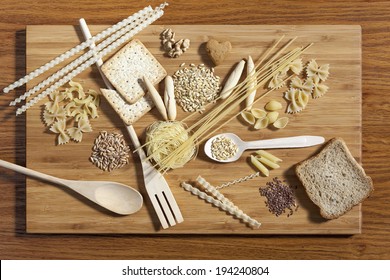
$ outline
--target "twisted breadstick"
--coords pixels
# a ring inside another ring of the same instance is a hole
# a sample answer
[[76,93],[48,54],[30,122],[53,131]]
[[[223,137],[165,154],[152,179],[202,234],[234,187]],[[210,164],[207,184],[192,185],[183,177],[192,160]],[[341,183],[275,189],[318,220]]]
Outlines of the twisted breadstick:
[[[33,71],[28,74],[22,78],[4,88],[2,92],[7,93],[12,90],[25,84],[31,80],[47,71],[62,62],[74,55],[80,52],[94,43],[110,35],[119,30],[125,26],[132,23],[135,19],[135,14],[134,14],[101,32],[91,38],[76,46],[64,53],[53,59],[44,65]],[[152,12],[152,8],[149,6],[141,10],[136,14],[140,15],[142,13]]]
[[195,195],[209,203],[213,204],[215,206],[236,217],[249,225],[253,228],[259,228],[262,224],[259,222],[247,215],[241,210],[231,202],[229,201],[231,203],[224,203],[220,200],[218,200],[194,187],[187,183],[183,182],[182,181],[181,185],[185,190],[190,192]]

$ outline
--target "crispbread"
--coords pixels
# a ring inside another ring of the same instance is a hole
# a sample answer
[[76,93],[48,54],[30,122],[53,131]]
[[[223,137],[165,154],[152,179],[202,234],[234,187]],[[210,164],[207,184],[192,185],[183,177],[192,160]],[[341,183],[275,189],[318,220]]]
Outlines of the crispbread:
[[342,138],[332,138],[326,145],[317,155],[303,161],[296,166],[296,173],[303,185],[309,197],[316,205],[320,207],[320,212],[323,217],[327,219],[334,219],[339,217],[361,202],[370,195],[373,190],[373,183],[371,178],[365,174],[363,169],[354,158]]
[[141,97],[136,103],[132,104],[127,103],[122,97],[119,93],[114,90],[107,89],[101,88],[100,90],[105,97],[113,108],[119,115],[126,125],[131,125],[148,112],[155,106],[153,102],[148,95]]
[[154,85],[158,84],[167,74],[166,70],[163,67],[157,60],[139,40],[134,39],[126,45],[107,61],[103,65],[101,69],[107,78],[115,88],[125,99],[128,103],[133,104],[145,94],[146,88],[141,80],[145,76]]

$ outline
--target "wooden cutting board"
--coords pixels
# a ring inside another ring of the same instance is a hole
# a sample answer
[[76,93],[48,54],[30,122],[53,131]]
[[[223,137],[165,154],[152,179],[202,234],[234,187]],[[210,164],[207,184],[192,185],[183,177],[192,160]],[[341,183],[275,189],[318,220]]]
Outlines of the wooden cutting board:
[[[145,198],[145,205],[138,213],[127,216],[112,215],[76,195],[61,188],[28,178],[26,185],[27,201],[26,220],[28,233],[100,233],[195,234],[355,234],[361,232],[361,205],[357,206],[341,218],[329,221],[322,219],[318,208],[311,202],[295,176],[294,165],[317,152],[321,147],[271,150],[273,154],[283,159],[280,169],[271,171],[270,177],[259,177],[252,180],[222,189],[223,194],[230,199],[247,214],[262,223],[261,228],[254,230],[224,212],[183,190],[179,182],[194,180],[199,174],[215,186],[256,172],[248,163],[250,151],[245,153],[239,161],[229,164],[218,164],[207,159],[201,149],[197,158],[183,168],[168,172],[166,178],[182,211],[185,222],[167,230],[160,230],[158,220],[148,200],[143,184],[141,168],[138,157],[133,155],[128,166],[109,173],[96,168],[89,160],[93,143],[101,130],[121,132],[131,144],[122,122],[104,99],[99,110],[100,118],[92,120],[93,132],[84,134],[83,142],[55,146],[55,135],[48,132],[41,119],[42,105],[46,100],[28,110],[26,117],[26,155],[28,167],[51,175],[68,179],[117,181],[131,186],[139,190]],[[137,36],[172,76],[182,62],[211,65],[203,47],[209,38],[229,40],[234,48],[224,63],[214,69],[223,82],[235,63],[250,55],[256,60],[282,35],[286,35],[286,40],[298,36],[292,47],[315,43],[302,57],[305,62],[315,58],[321,64],[329,63],[331,75],[326,83],[330,88],[329,92],[320,99],[310,100],[308,106],[301,114],[289,115],[291,123],[283,130],[266,129],[259,131],[251,130],[238,119],[232,121],[220,131],[236,132],[244,140],[252,140],[301,135],[323,135],[327,140],[336,136],[344,138],[354,157],[361,162],[361,27],[352,25],[344,26],[254,26],[182,25],[170,26],[176,33],[176,39],[187,38],[191,40],[191,47],[184,55],[175,59],[165,57],[160,47],[159,34],[167,26],[151,25]],[[79,43],[82,38],[77,26],[28,26],[26,48],[27,72],[33,70]],[[259,195],[259,189],[274,177],[279,177],[294,186],[299,208],[291,217],[284,215],[277,217],[268,211],[264,198]],[[74,79],[85,87],[97,90],[104,86],[96,69],[92,67]],[[133,125],[142,141],[145,128],[159,117],[155,109]],[[281,94],[287,89],[283,87],[260,102],[256,107],[263,107],[267,100],[275,99],[287,105]],[[93,35],[102,30],[107,26],[90,26]],[[178,120],[188,115],[179,109]]]

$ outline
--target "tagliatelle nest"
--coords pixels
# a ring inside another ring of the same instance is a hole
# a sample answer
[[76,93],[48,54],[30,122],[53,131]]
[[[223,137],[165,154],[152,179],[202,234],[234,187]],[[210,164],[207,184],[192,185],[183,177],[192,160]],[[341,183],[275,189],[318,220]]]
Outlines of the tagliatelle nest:
[[[182,122],[178,121],[158,121],[149,126],[146,132],[146,149],[148,157],[160,166],[170,169],[174,169],[182,167],[189,161],[196,156],[197,149],[194,142],[188,141],[189,135]],[[168,157],[174,151],[178,152],[174,157]]]

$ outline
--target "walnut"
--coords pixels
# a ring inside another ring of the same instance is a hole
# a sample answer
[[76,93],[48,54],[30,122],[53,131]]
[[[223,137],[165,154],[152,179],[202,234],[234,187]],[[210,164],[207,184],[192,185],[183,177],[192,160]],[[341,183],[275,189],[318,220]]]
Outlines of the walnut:
[[175,42],[175,32],[171,31],[173,30],[169,28],[164,30],[163,30],[161,34],[160,35],[161,41],[163,48],[167,53],[167,55],[173,58],[176,58],[183,54],[189,47],[190,45],[190,40],[188,39],[180,39],[179,41]]

